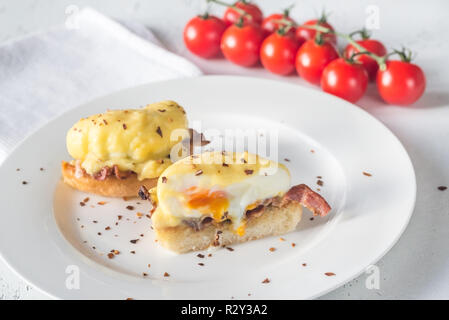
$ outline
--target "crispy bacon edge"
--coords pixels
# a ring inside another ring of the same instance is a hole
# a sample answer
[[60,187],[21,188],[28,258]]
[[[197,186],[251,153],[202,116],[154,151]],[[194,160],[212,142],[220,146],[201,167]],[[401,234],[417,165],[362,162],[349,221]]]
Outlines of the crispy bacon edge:
[[308,209],[313,212],[314,215],[325,216],[330,212],[331,208],[325,199],[319,194],[312,190],[305,184],[301,184],[292,187],[284,196],[283,201],[295,201],[299,203]]

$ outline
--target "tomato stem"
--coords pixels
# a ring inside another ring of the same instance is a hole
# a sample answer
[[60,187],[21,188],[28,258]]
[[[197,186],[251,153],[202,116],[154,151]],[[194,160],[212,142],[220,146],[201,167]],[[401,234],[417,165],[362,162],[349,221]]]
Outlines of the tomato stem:
[[413,60],[413,55],[412,51],[404,47],[403,46],[401,50],[394,49],[393,52],[389,53],[388,56],[394,55],[396,54],[400,56],[402,62],[411,62],[412,58]]
[[[367,51],[364,47],[357,43],[350,35],[338,32],[329,28],[322,26],[318,24],[312,25],[299,25],[295,26],[314,30],[321,33],[328,34],[334,34],[337,36],[346,40],[359,51],[369,55],[372,58],[378,63],[380,69],[383,70],[386,68],[386,59],[389,55],[382,57],[375,54]],[[285,19],[281,19],[276,21],[281,24],[286,24],[294,27],[294,23]],[[395,54],[399,54],[404,59],[408,59],[404,49],[401,51],[395,52]]]
[[349,35],[352,39],[355,35],[360,34],[360,35],[362,38],[362,40],[366,40],[370,38],[371,34],[366,28],[361,28],[363,29],[357,30],[349,34]]
[[[231,8],[241,15],[241,17],[248,16],[251,20],[252,18],[252,16],[248,13],[240,8],[237,7],[233,4],[229,4],[223,1],[219,0],[205,0],[209,3],[213,3],[230,8]],[[245,4],[245,1],[241,1],[244,2]]]
[[283,10],[283,15],[284,19],[285,17],[289,17],[290,13],[290,11],[294,8],[295,4],[291,4],[291,5]]

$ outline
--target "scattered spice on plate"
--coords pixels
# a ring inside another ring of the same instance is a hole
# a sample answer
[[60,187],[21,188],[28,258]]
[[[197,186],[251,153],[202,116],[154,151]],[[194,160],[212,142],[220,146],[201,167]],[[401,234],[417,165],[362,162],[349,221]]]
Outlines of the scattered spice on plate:
[[162,183],[166,183],[167,181],[167,177],[164,176],[160,179],[162,179]]
[[285,240],[286,242],[285,238],[281,237],[280,236],[279,240],[284,242]]
[[310,151],[311,153],[315,153],[315,152],[312,148]]
[[127,126],[124,122],[123,127],[123,129],[126,130],[127,128]]
[[135,254],[136,252],[134,250],[129,252],[132,254]]
[[105,230],[107,230],[107,231],[111,229],[108,225],[106,228],[105,226]]
[[93,223],[98,223],[98,221],[94,220],[93,219]]
[[332,272],[326,272],[325,275],[328,276],[335,276],[336,274]]
[[322,187],[324,184],[325,183],[321,180],[318,180],[317,182],[317,186],[318,185]]
[[91,199],[89,197],[85,197],[87,198],[83,199],[83,202],[86,203]]
[[96,233],[100,236],[102,235],[101,232]]
[[286,158],[284,158],[284,161],[289,162],[290,162],[290,159]]
[[310,219],[308,220],[313,221],[314,219],[314,217],[310,217]]
[[276,248],[272,247],[268,249],[270,250],[268,251],[272,252],[276,251]]
[[306,263],[302,263],[302,266],[305,267],[308,265]]
[[118,220],[121,220],[122,219],[122,215],[118,215]]
[[144,214],[140,212],[137,212],[136,215],[138,217],[142,217]]
[[245,170],[244,171],[246,175],[249,175],[253,174],[254,170],[247,169]]
[[20,168],[17,168],[16,171],[20,171]]
[[43,169],[41,166],[40,171],[44,171],[44,167]]
[[109,259],[112,259],[116,256],[112,253],[108,253],[107,255]]
[[370,177],[372,176],[372,174],[367,172],[363,172],[362,171],[363,175]]
[[24,185],[28,184],[28,182],[26,181],[22,181],[23,186]]
[[148,266],[149,269],[151,266],[151,264],[146,265]]
[[99,205],[104,205],[107,203],[105,201],[101,201],[96,203]]
[[204,263],[198,263],[199,266],[204,266]]
[[114,249],[110,251],[112,252],[110,253],[116,254],[114,255],[119,255],[120,253],[120,251]]
[[226,247],[227,250],[232,252],[233,250],[234,252],[234,249],[230,247]]
[[291,246],[294,247],[296,246],[296,243],[291,243]]
[[134,299],[129,297],[127,298],[125,299],[127,300],[134,300]]
[[440,186],[439,185],[438,190],[443,191],[444,191],[448,188],[445,186]]
[[148,274],[144,272],[141,274],[145,277],[149,276],[148,275]]
[[134,206],[129,205],[125,208],[129,210],[134,210]]
[[195,173],[195,176],[198,176],[204,173],[203,172],[201,169],[199,170]]
[[85,207],[85,203],[84,202],[80,202],[79,205],[83,207],[84,205]]
[[197,257],[200,258],[204,258],[206,257],[202,254],[197,254]]
[[164,277],[168,277],[171,275],[169,273],[165,272],[164,275]]
[[317,176],[317,179],[322,179],[322,176]]
[[266,278],[261,282],[264,284],[270,283],[270,279]]
[[135,240],[131,240],[129,241],[133,244],[135,244],[140,240],[138,239],[133,239]]
[[209,252],[208,257],[212,257],[212,254],[210,253]]

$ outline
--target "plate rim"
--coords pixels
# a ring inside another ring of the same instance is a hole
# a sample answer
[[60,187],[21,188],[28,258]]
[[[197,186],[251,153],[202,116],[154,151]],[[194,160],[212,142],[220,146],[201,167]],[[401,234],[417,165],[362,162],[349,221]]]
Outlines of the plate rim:
[[[394,239],[385,249],[357,274],[342,279],[335,284],[330,286],[326,289],[312,295],[307,299],[315,299],[340,287],[344,284],[360,276],[366,269],[370,265],[375,264],[387,254],[397,243],[402,236],[409,224],[415,208],[417,195],[417,185],[415,168],[409,154],[399,138],[382,122],[365,110],[356,105],[339,98],[326,93],[285,81],[237,75],[200,75],[195,77],[172,79],[147,83],[136,86],[129,87],[100,96],[95,97],[69,109],[49,119],[34,129],[13,148],[3,160],[0,164],[0,170],[3,168],[4,164],[16,151],[20,149],[25,142],[48,125],[76,109],[79,109],[107,98],[112,95],[121,95],[128,91],[136,90],[139,88],[144,88],[153,84],[163,84],[172,82],[185,81],[194,78],[225,79],[235,79],[238,81],[251,81],[270,82],[287,86],[298,86],[302,89],[318,96],[323,94],[329,98],[339,100],[354,111],[357,108],[359,113],[375,122],[388,132],[401,149],[401,151],[406,157],[407,163],[410,167],[410,171],[413,182],[412,187],[413,198],[410,202],[410,207],[407,213],[406,220],[401,229],[396,235]],[[15,269],[5,257],[2,251],[0,251],[0,260],[17,276],[22,280],[31,285],[33,289],[45,294],[54,299],[61,299],[61,298],[40,287],[34,283],[34,281],[25,276]]]

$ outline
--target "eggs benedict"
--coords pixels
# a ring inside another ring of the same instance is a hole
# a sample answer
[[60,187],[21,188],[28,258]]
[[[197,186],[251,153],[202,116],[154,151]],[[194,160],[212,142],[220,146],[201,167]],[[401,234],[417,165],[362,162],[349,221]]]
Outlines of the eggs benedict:
[[315,214],[324,216],[332,209],[322,197],[303,184],[291,187],[289,170],[283,165],[246,152],[242,153],[224,152],[207,152],[199,155],[192,155],[173,164],[163,171],[158,180],[157,187],[148,191],[146,187],[142,187],[139,192],[141,198],[150,200],[153,204],[152,215],[152,223],[159,244],[171,250],[180,253],[205,249],[211,246],[223,246],[273,235],[280,235],[294,230],[301,219],[303,205],[312,210]]
[[62,174],[65,183],[79,190],[111,197],[135,197],[141,185],[150,188],[154,187],[160,174],[171,164],[170,154],[172,147],[179,143],[184,139],[182,135],[172,138],[172,132],[183,129],[187,136],[193,136],[192,131],[188,129],[188,122],[184,109],[174,101],[161,101],[139,109],[121,110],[113,110],[81,119],[68,132],[66,138],[67,149],[69,153],[75,160],[68,162],[62,162]]

